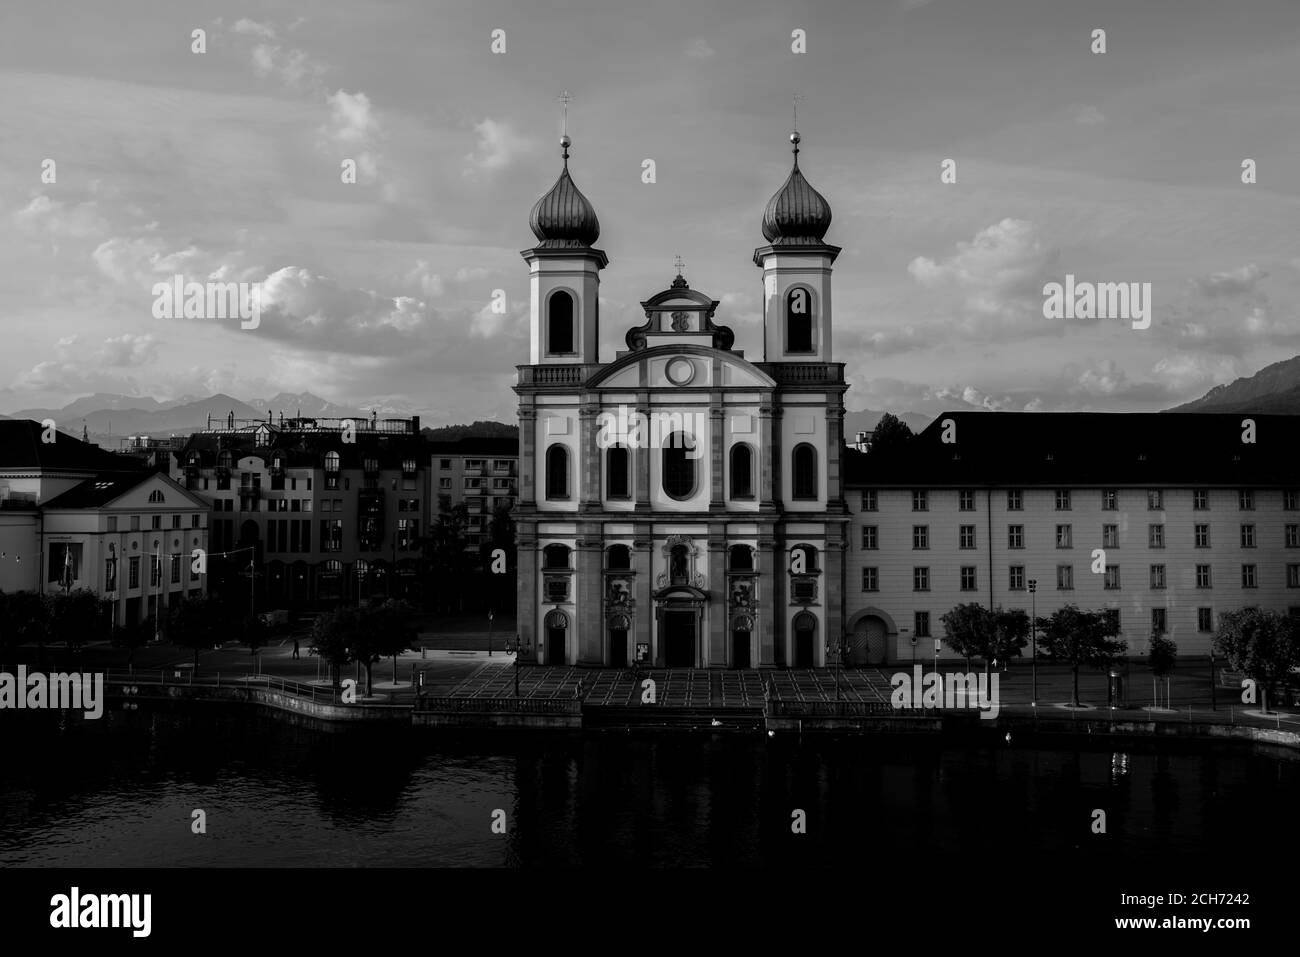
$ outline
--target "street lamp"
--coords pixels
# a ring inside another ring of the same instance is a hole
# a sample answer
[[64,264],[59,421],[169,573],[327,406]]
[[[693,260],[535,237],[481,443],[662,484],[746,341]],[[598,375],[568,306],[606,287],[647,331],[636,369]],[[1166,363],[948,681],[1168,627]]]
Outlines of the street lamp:
[[1031,704],[1036,707],[1037,690],[1036,675],[1036,589],[1037,583],[1036,579],[1029,579],[1028,586],[1031,597],[1031,639],[1032,643],[1031,650],[1032,683]]
[[494,613],[490,608],[488,615],[489,628],[488,639],[488,645],[489,657],[492,657],[493,651],[492,639],[493,633],[493,627]]

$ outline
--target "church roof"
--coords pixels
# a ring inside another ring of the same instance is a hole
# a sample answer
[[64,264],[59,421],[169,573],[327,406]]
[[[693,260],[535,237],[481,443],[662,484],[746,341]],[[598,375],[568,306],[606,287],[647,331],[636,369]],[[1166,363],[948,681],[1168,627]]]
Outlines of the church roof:
[[566,134],[562,139],[564,165],[559,177],[551,189],[538,200],[530,213],[530,226],[542,247],[590,247],[596,242],[600,234],[599,222],[593,206],[576,186],[569,173],[568,162],[570,141]]
[[821,194],[808,183],[799,168],[798,159],[800,136],[796,131],[790,137],[793,146],[793,168],[785,183],[769,201],[764,212],[762,230],[764,237],[774,245],[820,245],[830,225],[832,216],[830,206]]

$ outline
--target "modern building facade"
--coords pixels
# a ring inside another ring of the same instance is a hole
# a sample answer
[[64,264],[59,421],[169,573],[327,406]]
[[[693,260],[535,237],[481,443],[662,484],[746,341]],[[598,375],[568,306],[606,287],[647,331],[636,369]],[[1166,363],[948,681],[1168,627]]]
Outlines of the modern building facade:
[[844,366],[833,361],[831,279],[838,248],[824,243],[832,212],[799,171],[796,133],[793,170],[766,208],[761,225],[765,243],[753,252],[764,289],[764,344],[760,362],[735,349],[732,329],[714,322],[719,302],[690,286],[682,274],[642,303],[645,321],[625,333],[626,348],[606,363],[598,355],[600,274],[609,260],[595,245],[600,232],[595,210],[569,177],[569,138],[562,139],[564,167],[553,188],[536,203],[529,222],[538,242],[522,254],[531,271],[530,363],[519,366],[520,478],[517,520],[519,579],[518,626],[525,659],[542,663],[620,666],[636,660],[668,667],[814,666],[826,663],[826,641],[842,629],[843,548],[849,519],[842,492]]
[[448,511],[461,504],[465,504],[468,522],[466,533],[467,547],[477,550],[480,544],[489,539],[493,515],[499,508],[514,509],[518,494],[518,442],[515,438],[472,436],[453,440],[433,440],[428,443],[431,480],[434,484],[432,520],[436,520],[439,513]]

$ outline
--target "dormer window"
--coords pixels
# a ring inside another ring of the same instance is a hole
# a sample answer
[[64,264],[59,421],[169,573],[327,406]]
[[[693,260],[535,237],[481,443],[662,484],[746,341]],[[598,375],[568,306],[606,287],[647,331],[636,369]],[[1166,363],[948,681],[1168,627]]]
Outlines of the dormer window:
[[148,502],[151,504],[160,504],[164,502],[165,498],[163,492],[160,490],[153,490],[148,497]]
[[340,467],[340,458],[337,452],[331,451],[326,454],[325,459],[325,471],[337,473]]

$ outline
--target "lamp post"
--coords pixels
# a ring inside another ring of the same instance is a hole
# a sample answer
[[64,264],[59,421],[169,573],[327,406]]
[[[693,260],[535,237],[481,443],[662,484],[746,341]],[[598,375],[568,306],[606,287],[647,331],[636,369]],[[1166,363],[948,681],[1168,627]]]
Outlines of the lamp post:
[[488,645],[489,657],[492,657],[493,651],[492,636],[493,638],[493,628],[494,614],[491,608],[488,613],[489,630],[488,635]]
[[1036,579],[1029,579],[1028,586],[1031,596],[1031,656],[1032,680],[1031,705],[1036,707],[1037,691],[1036,666],[1036,589],[1037,583]]

